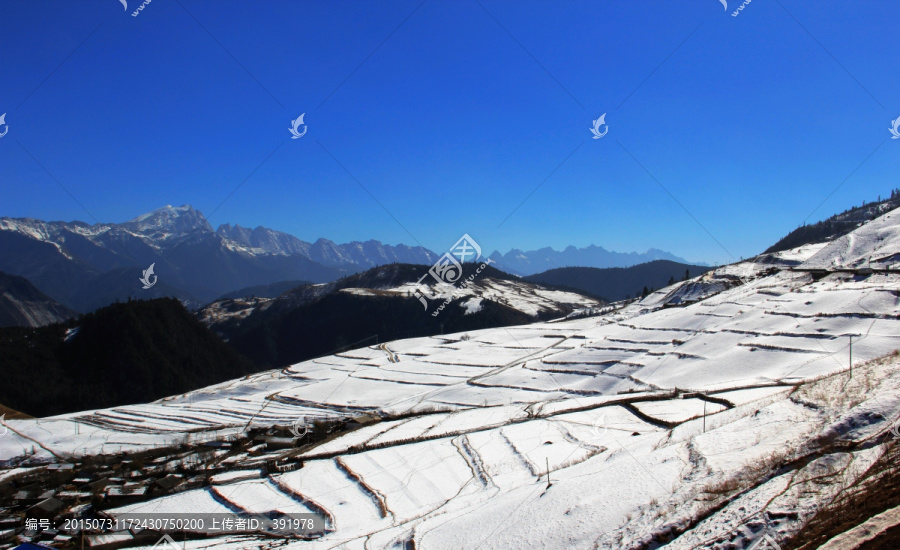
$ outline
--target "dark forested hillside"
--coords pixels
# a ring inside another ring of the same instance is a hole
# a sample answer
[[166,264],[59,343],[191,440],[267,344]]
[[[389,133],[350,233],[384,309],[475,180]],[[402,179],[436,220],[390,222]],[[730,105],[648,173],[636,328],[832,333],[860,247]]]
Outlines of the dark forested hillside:
[[[322,285],[305,285],[284,293],[272,301],[211,304],[198,314],[235,349],[249,358],[259,367],[280,367],[340,350],[346,347],[359,347],[400,338],[423,336],[527,323],[564,314],[568,311],[562,303],[534,317],[516,309],[502,299],[493,300],[485,298],[477,310],[467,310],[461,304],[463,300],[454,300],[436,317],[431,316],[434,306],[426,312],[416,298],[406,293],[377,292],[360,295],[341,291],[345,289],[388,289],[419,280],[428,271],[429,266],[406,264],[390,264]],[[478,286],[486,281],[522,283],[522,293],[534,289],[535,285],[486,265],[473,285]],[[464,264],[465,274],[474,273],[477,264]],[[230,314],[222,316],[220,309],[213,306],[221,306]],[[243,309],[248,310],[246,315],[231,315]]]
[[0,370],[3,374],[3,382],[0,386],[0,404],[34,416],[41,416],[134,403],[146,402],[245,375],[254,371],[252,364],[231,349],[197,320],[176,300],[167,298],[114,304],[67,323],[38,328],[13,327],[0,329]]
[[618,301],[626,298],[640,296],[645,290],[658,289],[685,278],[686,274],[693,277],[709,271],[712,267],[686,264],[665,260],[657,260],[626,268],[606,268],[572,267],[554,269],[523,278],[531,282],[557,286],[586,292],[609,301]]
[[535,320],[528,315],[496,302],[485,300],[477,315],[467,315],[458,300],[453,302],[437,317],[425,312],[419,302],[412,298],[360,296],[339,292],[330,294],[315,302],[270,316],[261,316],[252,327],[246,327],[230,339],[229,343],[260,366],[281,367],[319,356],[343,350],[401,338],[423,336],[529,323]]
[[314,284],[308,281],[284,281],[263,285],[258,285],[244,288],[229,292],[218,298],[218,300],[255,297],[264,298],[275,298],[283,293],[298,287]]

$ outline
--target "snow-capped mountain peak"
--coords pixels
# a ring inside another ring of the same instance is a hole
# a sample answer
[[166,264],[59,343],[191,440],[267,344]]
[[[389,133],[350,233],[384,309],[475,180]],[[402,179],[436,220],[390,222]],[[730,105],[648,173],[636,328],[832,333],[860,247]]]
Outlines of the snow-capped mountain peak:
[[303,241],[289,234],[260,226],[252,229],[238,225],[224,224],[219,226],[216,232],[219,236],[246,248],[258,249],[258,253],[262,253],[278,255],[285,255],[298,254],[309,257],[310,244]]
[[166,239],[197,231],[212,233],[213,229],[201,212],[188,205],[177,207],[167,206],[139,216],[120,225],[125,229],[135,234],[155,239]]

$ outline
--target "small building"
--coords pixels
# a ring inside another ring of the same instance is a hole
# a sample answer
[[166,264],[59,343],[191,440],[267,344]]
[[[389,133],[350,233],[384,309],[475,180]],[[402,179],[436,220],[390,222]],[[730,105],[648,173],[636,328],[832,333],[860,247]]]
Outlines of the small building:
[[26,510],[26,515],[31,518],[44,519],[52,519],[62,512],[65,508],[65,504],[61,501],[55,498],[49,498],[37,504]]
[[146,483],[140,482],[130,482],[123,485],[112,485],[107,488],[106,493],[106,498],[111,504],[120,505],[130,502],[141,500],[148,494],[149,487]]
[[59,546],[68,546],[73,544],[74,537],[70,535],[64,534],[60,534],[56,536],[50,542],[54,544],[54,547]]
[[112,550],[132,545],[136,542],[134,534],[129,531],[122,531],[88,535],[84,536],[84,541],[87,547],[105,550]]
[[23,521],[23,519],[17,515],[13,515],[8,509],[0,509],[0,540],[2,540],[2,533],[9,531],[14,531],[16,527],[20,526]]
[[78,518],[83,516],[88,513],[93,509],[93,505],[90,503],[82,503],[74,506],[69,510],[68,514],[74,518]]
[[262,440],[265,444],[267,450],[285,450],[294,448],[299,440],[291,437],[279,437],[272,436],[268,437],[263,437]]
[[55,497],[61,500],[76,501],[88,499],[92,497],[94,493],[87,491],[62,491],[55,495]]
[[89,491],[93,493],[98,493],[104,491],[108,485],[112,484],[112,480],[109,478],[103,478],[87,484],[85,490]]
[[13,502],[18,505],[22,505],[39,502],[41,500],[38,497],[40,493],[35,490],[21,490],[13,495]]
[[267,473],[275,473],[273,472],[284,473],[294,471],[302,466],[303,462],[295,458],[286,456],[277,458],[276,459],[267,461],[266,466]]
[[59,529],[53,528],[48,529],[44,529],[40,535],[40,539],[46,541],[51,541],[57,537],[60,533]]
[[363,426],[376,423],[382,421],[378,416],[367,414],[362,414],[352,417],[348,422],[348,427]]
[[174,475],[169,475],[167,476],[156,480],[150,483],[149,488],[149,493],[153,496],[170,493],[177,489],[178,486],[182,485],[184,481],[182,477]]
[[799,271],[808,273],[812,277],[814,281],[818,281],[823,278],[829,275],[831,272],[830,270],[823,268],[807,268],[805,269],[792,269],[792,271]]

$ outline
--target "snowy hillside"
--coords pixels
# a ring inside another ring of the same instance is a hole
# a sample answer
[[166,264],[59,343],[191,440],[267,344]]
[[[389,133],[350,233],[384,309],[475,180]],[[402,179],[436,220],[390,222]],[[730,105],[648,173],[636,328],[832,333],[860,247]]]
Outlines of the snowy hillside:
[[[330,283],[299,285],[273,298],[248,297],[218,300],[200,309],[197,315],[201,321],[262,367],[289,364],[351,348],[347,342],[369,343],[401,338],[513,325],[558,318],[564,315],[582,315],[600,311],[601,302],[578,293],[552,289],[514,277],[488,266],[464,287],[437,282],[433,277],[422,278],[429,268],[423,265],[389,264]],[[434,315],[449,295],[453,300],[438,317]],[[473,276],[478,264],[465,264],[463,270]],[[425,311],[420,296],[431,309]],[[258,352],[263,349],[272,350],[265,355]],[[267,342],[282,342],[273,346]]]
[[[620,548],[748,548],[765,536],[780,542],[798,531],[817,508],[884,453],[884,437],[900,414],[900,359],[890,354],[900,346],[900,273],[809,272],[801,268],[889,265],[900,251],[900,217],[890,213],[829,244],[787,251],[718,269],[601,316],[390,342],[297,364],[155,402],[44,419],[5,421],[10,433],[0,439],[0,457],[10,469],[66,459],[241,437],[249,428],[371,413],[383,419],[293,450],[228,454],[229,469],[255,471],[114,509],[109,513],[245,510],[249,512],[304,511],[322,516],[325,529],[312,540],[279,541],[252,534],[186,541],[187,548]],[[263,473],[259,470],[276,458],[296,469]],[[854,372],[847,373],[851,335]]]
[[[468,311],[474,313],[480,310],[481,305],[484,300],[496,301],[507,305],[511,308],[533,317],[543,313],[557,312],[563,308],[578,309],[591,309],[600,308],[601,302],[573,292],[551,290],[532,283],[504,280],[487,277],[474,283],[466,289],[450,289],[454,294],[454,299],[459,300]],[[258,310],[265,310],[274,303],[275,299],[251,297],[247,298],[219,300],[208,305],[200,310],[199,317],[207,325],[213,327],[230,320],[243,319]],[[429,293],[433,292],[423,284],[407,283],[396,287],[382,288],[350,287],[338,289],[327,284],[311,285],[321,290],[318,297],[332,290],[358,296],[383,296],[401,298],[409,298],[415,295],[417,289],[423,289]]]
[[9,326],[28,326],[35,327],[62,322],[76,315],[76,313],[48,297],[35,288],[30,282],[23,278],[0,272],[0,327]]
[[[563,307],[586,309],[597,308],[601,305],[598,301],[573,292],[560,291],[547,289],[535,284],[527,282],[486,277],[475,281],[467,288],[456,288],[451,285],[446,285],[446,291],[453,294],[455,300],[460,300],[469,313],[480,311],[484,299],[499,302],[532,317],[536,317],[540,314],[560,311]],[[381,289],[355,288],[343,288],[341,292],[364,296],[387,296],[408,297],[415,296],[417,291],[431,295],[432,291],[428,285],[413,283],[407,283],[396,287]]]
[[900,269],[900,218],[900,212],[892,211],[864,225],[858,229],[833,241],[804,263],[802,267],[812,269],[854,268],[870,268],[882,270]]

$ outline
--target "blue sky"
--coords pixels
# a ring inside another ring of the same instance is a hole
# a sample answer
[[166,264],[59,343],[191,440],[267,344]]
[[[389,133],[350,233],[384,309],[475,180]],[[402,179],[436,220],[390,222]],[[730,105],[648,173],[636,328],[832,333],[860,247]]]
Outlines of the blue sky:
[[[807,219],[813,221],[888,193],[897,183],[900,140],[891,141],[888,127],[900,114],[899,4],[888,0],[868,2],[755,0],[735,17],[718,0],[598,2],[398,1],[393,2],[152,0],[135,18],[129,14],[141,3],[129,0],[127,13],[118,0],[4,2],[0,99],[9,132],[0,141],[0,215],[58,220],[123,221],[164,205],[192,204],[212,222],[272,227],[311,241],[323,236],[338,242],[373,239],[445,249],[468,232],[488,251],[597,244],[620,252],[661,248],[695,261],[726,262],[758,253]],[[287,127],[303,112],[308,133],[293,141]],[[591,122],[605,112],[609,133],[592,140]]]

